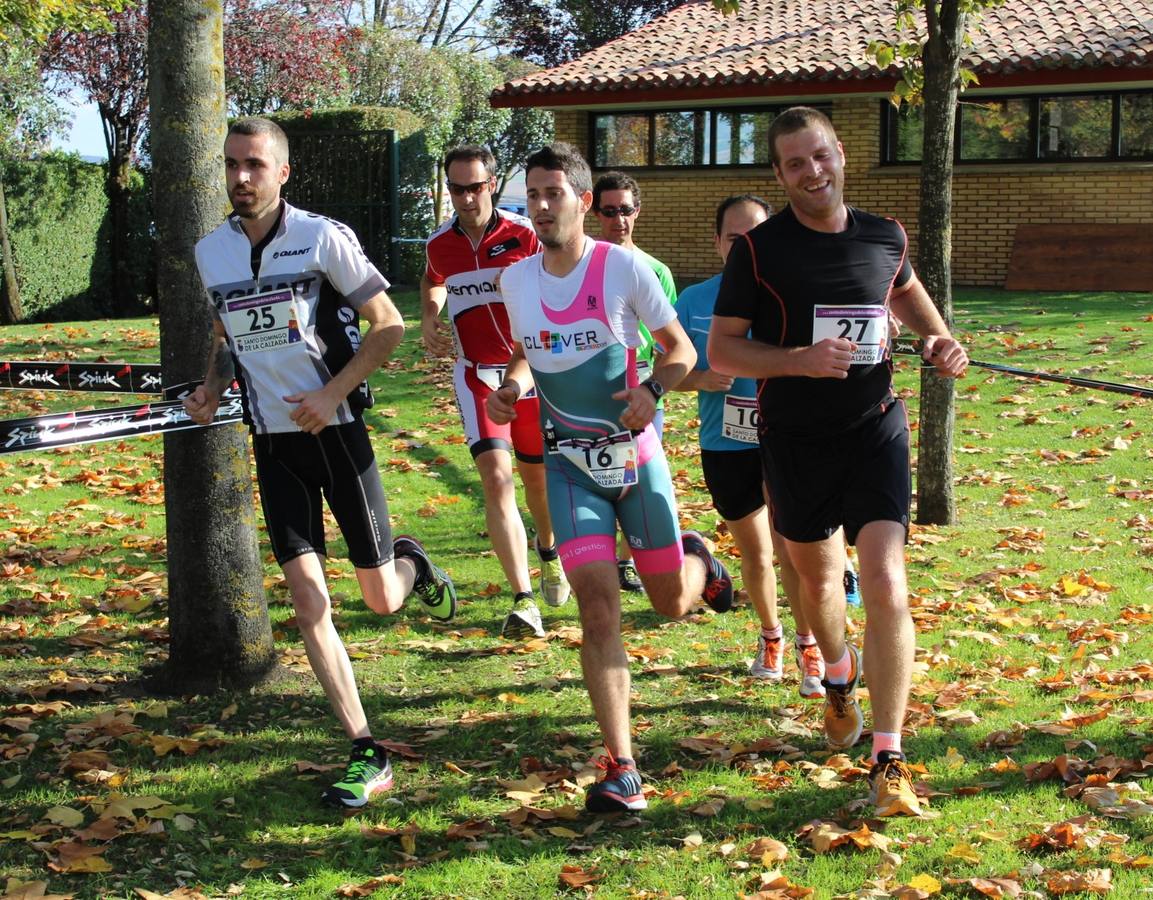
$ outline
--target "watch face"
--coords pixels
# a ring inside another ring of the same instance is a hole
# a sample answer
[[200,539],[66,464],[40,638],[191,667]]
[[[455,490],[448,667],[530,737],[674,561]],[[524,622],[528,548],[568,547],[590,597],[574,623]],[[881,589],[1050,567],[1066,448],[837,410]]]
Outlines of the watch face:
[[654,396],[655,398],[659,399],[664,396],[665,392],[663,385],[656,381],[650,378],[646,383],[647,386]]

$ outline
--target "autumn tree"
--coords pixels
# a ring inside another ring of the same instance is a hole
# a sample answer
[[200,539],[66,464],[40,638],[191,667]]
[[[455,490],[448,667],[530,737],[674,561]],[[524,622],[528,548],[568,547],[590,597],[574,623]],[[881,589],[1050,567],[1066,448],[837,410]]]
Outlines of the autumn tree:
[[225,81],[230,110],[237,115],[260,115],[286,108],[321,108],[345,102],[350,84],[350,51],[360,30],[347,25],[350,0],[226,0],[224,12]]
[[[512,174],[520,168],[529,154],[552,140],[554,135],[554,117],[551,111],[535,107],[516,107],[511,109],[507,124],[490,144],[498,165],[498,184],[496,193],[497,199],[503,193]],[[536,70],[536,66],[512,56],[503,56],[493,61],[500,74],[500,83],[507,82]]]
[[[951,267],[951,238],[952,188],[956,111],[960,91],[974,76],[962,67],[963,51],[982,10],[998,4],[999,0],[895,0],[898,41],[876,41],[869,49],[882,69],[897,65],[901,76],[894,94],[895,102],[923,103],[923,137],[919,210],[917,271],[948,327],[953,327]],[[921,379],[917,472],[917,521],[923,524],[950,524],[956,520],[953,467],[955,400],[954,380],[938,377],[932,368],[923,369]]]
[[621,0],[615,3],[604,3],[597,0],[573,0],[561,4],[553,0],[496,0],[493,13],[494,27],[502,36],[502,45],[513,55],[545,67],[552,67],[577,57],[609,41],[632,31],[683,3],[683,0]]
[[[169,595],[170,657],[154,681],[159,689],[188,694],[257,683],[276,665],[257,548],[255,514],[245,434],[239,426],[219,426],[164,435]],[[158,283],[162,363],[165,384],[183,382],[203,375],[213,325],[194,259],[194,244],[221,221],[227,210],[222,153],[225,135],[222,28],[219,8],[193,0],[154,1],[149,24],[152,120],[151,146],[154,177]]]
[[148,18],[144,7],[132,7],[111,15],[108,30],[58,30],[45,43],[43,55],[45,66],[82,91],[86,98],[97,106],[101,119],[108,158],[104,190],[109,198],[109,247],[111,279],[111,313],[121,315],[134,311],[137,304],[128,258],[129,204],[132,187],[132,171],[145,126],[148,104],[147,36]]

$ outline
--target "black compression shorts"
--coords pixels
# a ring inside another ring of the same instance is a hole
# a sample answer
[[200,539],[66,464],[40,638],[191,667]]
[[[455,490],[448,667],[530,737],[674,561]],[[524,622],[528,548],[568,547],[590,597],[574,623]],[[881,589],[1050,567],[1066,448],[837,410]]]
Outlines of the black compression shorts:
[[753,446],[746,450],[723,451],[701,449],[700,456],[704,479],[715,509],[726,521],[738,521],[764,507],[763,487],[763,469],[760,451]]
[[911,499],[911,482],[908,421],[904,403],[898,400],[882,404],[850,429],[832,438],[813,439],[764,433],[761,440],[764,469],[772,503],[775,529],[787,539],[798,542],[816,542],[830,537],[843,525],[848,543],[853,545],[863,525],[873,521],[896,521],[908,530]]
[[347,544],[349,560],[358,568],[377,568],[393,558],[392,539],[387,503],[364,422],[359,419],[351,423],[327,426],[318,436],[305,433],[253,433],[253,446],[265,520],[276,559],[280,565],[309,552],[326,555],[322,501],[326,499]]

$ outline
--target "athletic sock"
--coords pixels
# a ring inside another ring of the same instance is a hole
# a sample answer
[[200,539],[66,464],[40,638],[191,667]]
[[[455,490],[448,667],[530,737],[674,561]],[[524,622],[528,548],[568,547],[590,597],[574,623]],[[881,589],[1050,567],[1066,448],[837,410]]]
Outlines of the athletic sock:
[[811,646],[813,646],[817,643],[814,634],[810,632],[797,632],[795,635],[795,644],[797,648],[802,649]]
[[848,684],[852,670],[852,663],[849,649],[846,645],[843,655],[835,662],[830,663],[826,660],[826,680],[829,684],[842,685]]
[[514,599],[514,606],[524,600],[533,601],[533,593],[530,591],[520,591],[515,594]]
[[874,763],[878,760],[878,756],[881,752],[888,751],[900,754],[902,752],[901,747],[901,733],[874,732],[872,739],[872,754],[871,759]]
[[352,741],[353,747],[357,750],[366,750],[374,748],[378,745],[375,740],[371,735],[365,737],[357,738]]
[[555,544],[551,547],[545,548],[537,541],[536,546],[537,554],[541,560],[547,562],[557,559],[559,554]]
[[778,641],[782,639],[783,635],[783,629],[782,625],[778,623],[778,625],[772,628],[761,627],[761,636],[767,641]]

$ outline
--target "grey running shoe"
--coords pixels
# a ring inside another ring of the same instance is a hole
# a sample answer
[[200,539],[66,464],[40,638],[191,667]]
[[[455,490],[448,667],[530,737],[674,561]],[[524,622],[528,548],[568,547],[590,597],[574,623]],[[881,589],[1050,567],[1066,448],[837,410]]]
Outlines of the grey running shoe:
[[387,752],[377,745],[364,749],[354,748],[345,773],[341,780],[328,787],[322,794],[322,802],[328,805],[350,808],[360,808],[367,804],[373,795],[389,789],[393,783],[392,767]]
[[643,809],[647,807],[647,801],[644,795],[642,780],[632,759],[622,758],[601,757],[596,766],[605,770],[604,777],[589,788],[585,798],[585,807],[587,811],[597,813],[608,813]]
[[501,636],[506,639],[513,640],[524,640],[531,637],[544,638],[545,634],[539,609],[531,598],[525,597],[514,602],[513,607],[506,617],[501,630]]
[[455,587],[451,579],[444,570],[433,564],[427,553],[419,541],[409,536],[399,536],[394,541],[394,555],[406,557],[415,563],[417,574],[413,590],[417,594],[431,616],[442,621],[451,620],[455,614],[457,598]]
[[[559,557],[555,556],[549,561],[540,556],[540,588],[541,594],[547,604],[552,607],[559,607],[565,604],[569,598],[571,589],[564,572]],[[539,557],[540,553],[539,541],[535,545]]]
[[783,666],[782,639],[768,640],[763,634],[758,636],[757,653],[749,667],[751,677],[773,682],[780,682],[783,678]]

